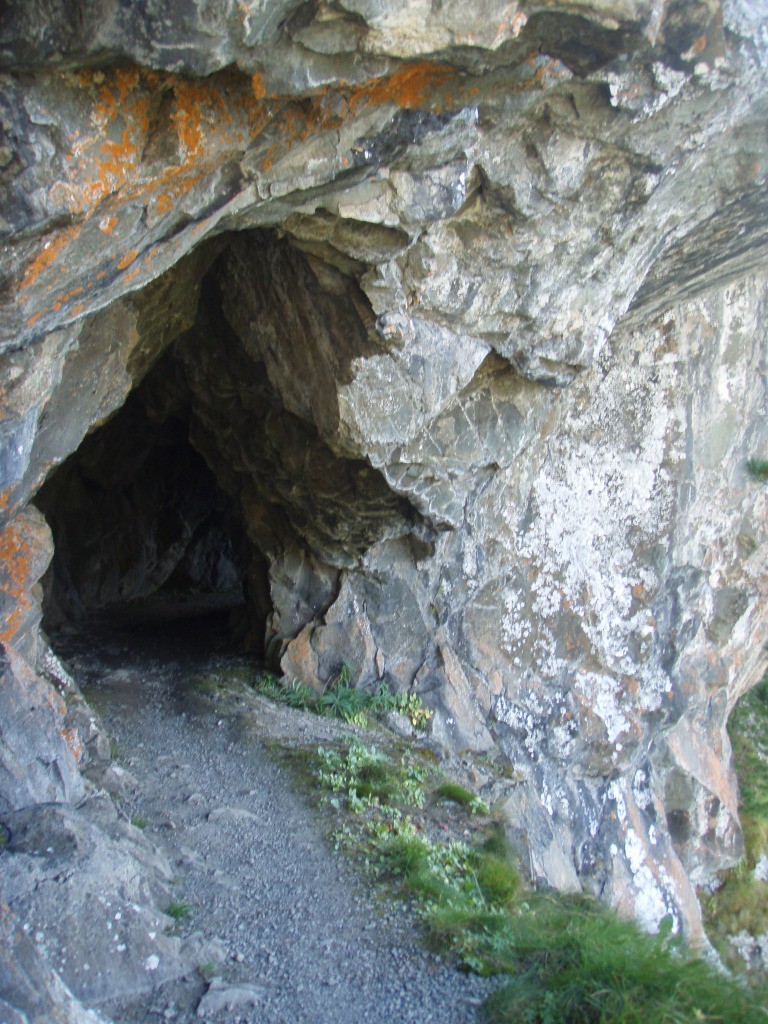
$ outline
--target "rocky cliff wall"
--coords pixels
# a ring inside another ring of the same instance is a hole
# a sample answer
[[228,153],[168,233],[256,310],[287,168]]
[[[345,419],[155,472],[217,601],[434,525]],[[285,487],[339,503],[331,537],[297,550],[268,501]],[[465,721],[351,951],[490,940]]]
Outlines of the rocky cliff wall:
[[3,131],[2,398],[0,481],[4,671],[0,808],[73,798],[80,783],[60,704],[35,671],[41,576],[51,555],[50,537],[31,503],[46,478],[145,381],[156,423],[182,413],[190,439],[230,498],[253,554],[246,568],[258,645],[289,675],[319,686],[346,664],[357,682],[417,690],[436,709],[433,737],[447,748],[506,757],[519,780],[506,815],[536,878],[562,888],[587,887],[654,927],[667,915],[695,941],[701,927],[694,887],[740,854],[736,791],[725,724],[729,710],[765,667],[768,499],[745,465],[766,452],[766,231],[768,7],[739,2],[621,3],[335,3],[220,4],[151,0],[132,6],[94,2],[9,5],[0,32]]

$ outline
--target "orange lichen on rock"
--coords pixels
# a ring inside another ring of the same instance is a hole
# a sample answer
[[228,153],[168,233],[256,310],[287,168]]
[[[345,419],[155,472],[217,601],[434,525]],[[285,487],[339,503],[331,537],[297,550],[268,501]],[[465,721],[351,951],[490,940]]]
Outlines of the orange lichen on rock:
[[114,215],[106,215],[100,220],[99,225],[100,230],[106,234],[112,234],[113,230],[117,223],[117,217]]
[[[80,221],[49,239],[27,267],[21,283],[21,292],[37,285],[60,291],[65,273],[50,275],[51,269],[93,216],[103,235],[112,236],[119,219],[117,210],[127,204],[141,202],[157,216],[171,215],[179,200],[230,158],[238,161],[268,124],[280,125],[275,139],[258,164],[265,174],[297,146],[317,132],[333,130],[364,106],[393,103],[407,109],[436,104],[440,88],[456,77],[454,68],[423,62],[406,65],[392,74],[357,86],[324,87],[308,97],[267,97],[264,77],[227,70],[200,81],[132,66],[81,72],[66,81],[75,82],[76,98],[83,112],[79,125],[72,130],[60,180],[51,198],[56,209]],[[176,134],[178,159],[163,163],[151,157],[153,137],[169,128]],[[25,323],[31,329],[46,312],[61,313],[74,293],[65,298],[58,294],[52,306],[38,307]],[[168,126],[155,124],[159,96],[171,98]],[[126,255],[113,251],[110,258],[122,272],[139,256],[136,248]],[[81,264],[73,252],[73,274]],[[454,101],[443,93],[439,106]]]
[[7,610],[0,624],[0,643],[12,646],[17,636],[23,634],[28,620],[28,613],[33,610],[36,603],[30,592],[49,564],[52,551],[50,532],[42,515],[33,508],[26,508],[7,524],[0,534],[0,594],[6,598],[1,602]]
[[74,728],[60,727],[60,733],[67,747],[72,754],[76,762],[80,762],[84,752],[84,748],[79,732]]
[[179,77],[174,84],[175,110],[172,116],[179,138],[189,161],[197,158],[212,142],[219,143],[226,140],[229,133],[233,133],[232,143],[236,141],[238,126],[225,98],[232,99],[232,85],[236,96],[246,91],[242,81],[234,83],[229,75],[222,75],[212,82],[199,82]]
[[29,264],[22,280],[20,287],[24,289],[28,288],[36,282],[41,273],[50,267],[73,236],[72,230],[62,232],[45,243],[42,249],[35,259]]
[[686,59],[690,60],[704,52],[708,45],[708,37],[704,34],[696,39],[688,51],[682,56]]
[[118,270],[124,270],[135,261],[139,254],[139,250],[135,249],[126,254],[118,261],[117,266]]
[[82,88],[95,97],[89,117],[89,127],[75,132],[70,139],[71,146],[68,163],[72,171],[57,194],[61,206],[73,214],[90,214],[102,200],[132,180],[139,165],[149,132],[149,112],[152,94],[148,86],[158,78],[156,73],[129,67],[122,67],[99,73],[99,82],[108,77],[98,90],[96,75],[82,71],[78,77]]
[[426,61],[406,66],[390,75],[372,80],[352,91],[349,102],[350,110],[355,111],[359,105],[381,105],[392,101],[402,108],[416,109],[424,105],[428,97],[429,93],[444,85],[456,75],[455,69],[446,65],[436,65]]
[[36,579],[31,578],[31,549],[16,521],[12,521],[0,535],[0,591],[4,592],[11,600],[11,607],[0,627],[0,642],[10,645],[31,606],[26,592],[34,583]]
[[[68,292],[62,293],[57,296],[57,303],[63,304],[66,303],[76,296],[82,294],[83,290],[83,286],[77,286]],[[57,307],[54,304],[54,309]]]

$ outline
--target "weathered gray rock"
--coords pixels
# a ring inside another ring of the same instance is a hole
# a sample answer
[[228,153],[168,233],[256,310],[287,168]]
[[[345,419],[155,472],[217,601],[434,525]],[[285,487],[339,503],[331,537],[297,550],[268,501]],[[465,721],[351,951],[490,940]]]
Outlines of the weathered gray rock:
[[38,632],[41,616],[41,593],[38,581],[48,565],[52,552],[50,532],[41,514],[30,505],[13,519],[0,534],[0,607],[3,617],[0,646],[0,812],[23,807],[31,803],[54,801],[78,801],[83,796],[83,785],[76,766],[82,751],[77,734],[65,726],[66,703],[51,684],[35,671],[39,642]]
[[[736,792],[725,722],[736,700],[763,674],[768,633],[768,495],[745,471],[748,457],[766,457],[766,282],[768,51],[766,3],[605,4],[379,3],[232,5],[146,0],[132,7],[96,0],[37,8],[11,2],[0,33],[4,181],[0,496],[5,574],[0,580],[9,656],[34,665],[41,605],[32,591],[51,553],[28,566],[29,536],[41,530],[29,503],[38,492],[58,545],[47,609],[64,615],[146,593],[172,578],[213,585],[237,559],[248,605],[241,632],[288,675],[320,688],[346,667],[355,683],[415,690],[434,708],[433,740],[455,750],[503,750],[521,780],[506,802],[509,824],[537,878],[563,888],[585,886],[655,928],[667,915],[696,942],[701,928],[694,887],[740,856]],[[16,668],[6,694],[22,744],[0,787],[0,806],[72,798],[75,761],[56,746],[63,709],[55,702],[23,722],[17,713],[33,683]],[[212,531],[200,533],[209,506],[196,500],[189,443],[205,461],[229,507]],[[165,437],[172,457],[147,475]],[[232,559],[215,569],[217,544],[231,544]],[[59,475],[54,469],[109,417]],[[60,764],[64,781],[51,790],[51,764]],[[151,425],[135,429],[134,406]]]
[[263,999],[263,992],[255,985],[240,985],[234,986],[219,979],[214,979],[201,999],[197,1009],[197,1017],[204,1018],[216,1015],[222,1011],[235,1012],[239,1010],[244,1010],[258,1008]]
[[179,958],[178,941],[164,934],[170,919],[160,912],[156,901],[167,897],[167,885],[173,872],[135,828],[120,821],[113,806],[106,798],[93,798],[78,811],[61,804],[41,804],[4,815],[4,823],[10,834],[2,865],[4,901],[35,943],[40,957],[76,997],[89,1006],[121,995],[144,991],[183,972],[187,967]]
[[7,1024],[105,1024],[104,1018],[83,1006],[63,983],[58,975],[41,957],[32,938],[6,906],[0,906],[0,1013]]

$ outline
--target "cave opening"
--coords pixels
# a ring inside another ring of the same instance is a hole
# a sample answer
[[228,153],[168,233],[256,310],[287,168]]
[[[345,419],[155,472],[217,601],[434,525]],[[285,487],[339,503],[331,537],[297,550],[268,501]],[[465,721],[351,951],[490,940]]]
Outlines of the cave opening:
[[383,350],[374,315],[349,268],[335,265],[332,253],[307,252],[274,232],[252,230],[221,239],[194,281],[180,267],[170,269],[160,287],[170,310],[175,307],[174,290],[191,291],[195,309],[178,331],[157,317],[137,348],[141,364],[128,399],[49,476],[35,499],[53,531],[54,557],[44,582],[44,626],[50,631],[107,613],[140,615],[145,631],[154,620],[165,632],[171,611],[225,616],[229,649],[253,654],[277,670],[287,645],[308,623],[318,620],[336,599],[343,576],[380,537],[410,534],[422,519],[408,501],[394,493],[384,478],[339,430],[339,388],[352,379],[354,360]]
[[108,422],[84,439],[79,448],[49,477],[36,499],[50,526],[54,541],[54,558],[43,582],[43,625],[49,632],[101,622],[140,633],[149,641],[206,634],[209,641],[237,648],[243,645],[248,620],[252,636],[264,636],[266,607],[259,623],[249,618],[259,601],[246,612],[246,595],[256,560],[246,541],[236,506],[190,441],[191,411],[178,392],[171,398],[167,383],[173,360],[163,358]]

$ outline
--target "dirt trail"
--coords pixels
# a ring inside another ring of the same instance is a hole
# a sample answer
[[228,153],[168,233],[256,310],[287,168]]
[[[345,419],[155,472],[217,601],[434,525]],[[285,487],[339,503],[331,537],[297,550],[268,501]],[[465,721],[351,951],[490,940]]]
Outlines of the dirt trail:
[[196,692],[193,683],[228,663],[214,649],[216,635],[200,621],[97,631],[58,640],[58,644],[117,747],[117,763],[131,776],[123,806],[168,857],[175,873],[172,900],[189,908],[189,918],[179,923],[179,933],[199,945],[198,962],[206,967],[135,1002],[122,1001],[102,1008],[119,1024],[169,1021],[252,1024],[464,1024],[473,1023],[489,982],[457,972],[421,946],[417,925],[401,906],[378,901],[347,862],[327,849],[320,812],[295,792],[295,783],[264,744],[271,734],[293,730],[296,738],[323,742],[337,726],[311,716],[275,708],[259,697],[247,695],[222,699]]

